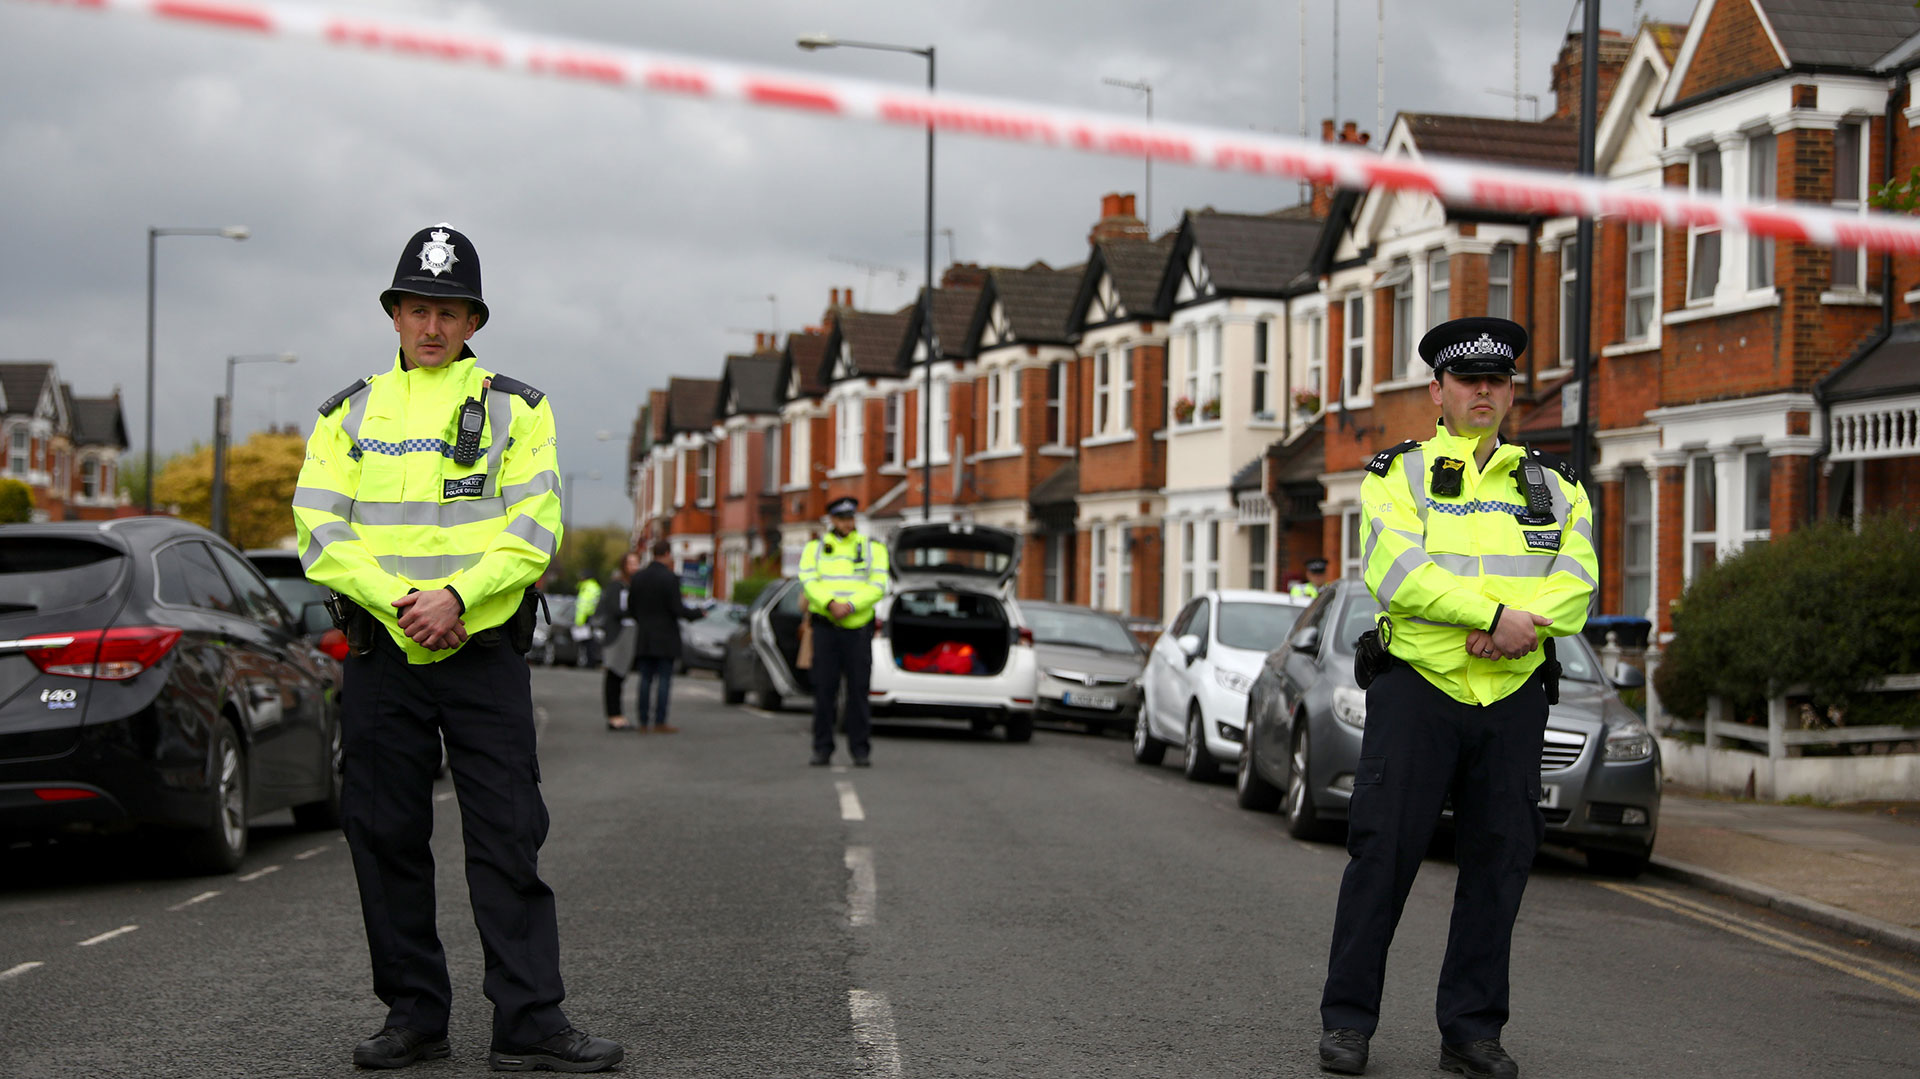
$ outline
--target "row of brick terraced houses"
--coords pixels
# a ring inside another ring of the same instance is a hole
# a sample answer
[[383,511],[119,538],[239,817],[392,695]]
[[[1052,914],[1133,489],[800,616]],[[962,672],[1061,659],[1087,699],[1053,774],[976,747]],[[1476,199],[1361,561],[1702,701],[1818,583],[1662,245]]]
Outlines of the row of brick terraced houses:
[[[1006,526],[1026,536],[1018,594],[1077,602],[1158,621],[1206,587],[1281,588],[1317,556],[1348,576],[1358,572],[1361,463],[1382,447],[1431,433],[1436,418],[1414,342],[1437,321],[1480,313],[1511,317],[1531,332],[1507,437],[1565,453],[1571,440],[1575,220],[1497,213],[1409,193],[1316,190],[1308,203],[1265,214],[1189,211],[1167,235],[1149,238],[1126,195],[1106,196],[1082,265],[949,268],[937,289],[898,312],[862,311],[838,289],[817,326],[726,359],[718,378],[674,378],[642,405],[629,452],[637,534],[671,540],[677,561],[710,560],[719,595],[754,570],[791,569],[833,497],[859,498],[863,526],[880,534],[922,516]],[[1920,258],[1885,259],[1702,228],[1667,228],[1598,221],[1591,349],[1592,476],[1604,562],[1598,612],[1650,618],[1660,626],[1689,578],[1717,558],[1817,518],[1915,510],[1920,494]],[[1701,0],[1689,26],[1649,23],[1602,39],[1597,170],[1616,183],[1827,203],[1864,212],[1872,188],[1920,163],[1920,104],[1909,76],[1920,63],[1920,15],[1909,0]],[[1540,121],[1401,113],[1378,151],[1392,158],[1446,155],[1571,172],[1577,161],[1578,34],[1554,64],[1555,113]],[[1323,138],[1365,143],[1368,137],[1326,123]],[[922,392],[931,376],[931,432],[922,420]],[[935,347],[929,366],[921,320],[931,317]]]

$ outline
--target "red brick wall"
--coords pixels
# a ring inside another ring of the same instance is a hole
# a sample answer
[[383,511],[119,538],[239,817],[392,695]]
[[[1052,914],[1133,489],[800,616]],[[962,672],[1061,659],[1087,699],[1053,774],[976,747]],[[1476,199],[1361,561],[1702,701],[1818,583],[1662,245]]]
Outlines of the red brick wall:
[[1678,98],[1685,99],[1755,74],[1784,68],[1780,57],[1749,0],[1726,0],[1715,5],[1696,48]]
[[1892,459],[1864,461],[1859,464],[1865,469],[1865,489],[1864,508],[1867,513],[1897,513],[1911,518],[1920,514],[1920,457],[1905,457]]
[[[1165,394],[1166,348],[1162,345],[1134,347],[1135,382],[1130,425],[1136,436],[1129,442],[1087,448],[1080,451],[1080,491],[1087,492],[1157,489],[1165,486],[1164,462],[1165,444],[1152,435],[1163,426],[1166,408]],[[1092,432],[1092,405],[1095,365],[1092,355],[1080,357],[1076,408],[1077,426],[1076,441]],[[1110,362],[1121,363],[1125,350],[1115,350]],[[1151,329],[1150,324],[1142,324],[1143,332]]]
[[1685,546],[1685,468],[1676,466],[1659,468],[1656,553],[1659,594],[1656,598],[1657,632],[1669,632],[1673,629],[1670,608],[1671,601],[1678,598],[1684,586]]
[[1808,504],[1808,473],[1810,458],[1803,455],[1775,455],[1770,461],[1769,504],[1769,528],[1773,535],[1784,535],[1800,527],[1812,519],[1811,508]]
[[1123,552],[1122,557],[1132,558],[1132,577],[1131,596],[1127,606],[1134,616],[1153,619],[1164,624],[1170,614],[1162,609],[1164,594],[1164,555],[1159,527],[1143,526],[1128,530],[1128,534],[1133,541],[1133,550],[1130,555]]
[[1588,482],[1589,495],[1599,503],[1601,530],[1598,554],[1602,570],[1599,611],[1606,612],[1622,610],[1623,594],[1620,567],[1624,562],[1624,482],[1616,480],[1597,484]]

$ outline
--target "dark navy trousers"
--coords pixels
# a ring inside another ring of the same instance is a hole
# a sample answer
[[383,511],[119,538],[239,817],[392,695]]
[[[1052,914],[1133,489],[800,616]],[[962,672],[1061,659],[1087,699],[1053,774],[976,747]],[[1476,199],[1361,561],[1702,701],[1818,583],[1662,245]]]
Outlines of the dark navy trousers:
[[1349,813],[1349,864],[1342,879],[1321,1010],[1324,1029],[1353,1028],[1371,1036],[1377,1027],[1387,953],[1405,903],[1448,796],[1452,795],[1458,876],[1447,947],[1435,1000],[1442,1041],[1457,1044],[1498,1037],[1508,1018],[1510,939],[1532,862],[1544,834],[1539,771],[1547,712],[1545,693],[1538,678],[1488,707],[1456,702],[1404,662],[1398,661],[1367,689],[1367,720]]
[[870,712],[869,697],[874,629],[872,623],[855,628],[841,628],[818,616],[812,616],[812,679],[814,691],[813,736],[814,749],[817,754],[831,754],[835,747],[835,723],[840,682],[844,679],[846,691],[844,725],[849,752],[857,760],[870,755]]
[[358,882],[377,997],[389,1007],[387,1023],[436,1035],[446,1031],[451,1005],[450,979],[437,927],[432,851],[433,786],[443,734],[461,814],[469,894],[485,957],[484,991],[494,1005],[495,1042],[525,1045],[565,1030],[554,895],[537,873],[537,857],[550,823],[541,794],[529,676],[525,659],[502,642],[487,646],[473,640],[437,664],[409,665],[400,649],[378,629],[375,650],[346,660],[342,703],[344,828]]

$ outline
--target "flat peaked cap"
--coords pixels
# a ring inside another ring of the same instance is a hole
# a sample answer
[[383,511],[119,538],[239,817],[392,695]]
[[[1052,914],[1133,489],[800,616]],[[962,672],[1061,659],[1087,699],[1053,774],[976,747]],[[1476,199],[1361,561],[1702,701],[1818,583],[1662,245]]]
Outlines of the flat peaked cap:
[[1418,350],[1423,359],[1432,367],[1435,377],[1449,371],[1457,375],[1482,374],[1515,374],[1517,361],[1528,345],[1528,332],[1520,325],[1504,318],[1477,316],[1450,320],[1428,331],[1419,343]]
[[850,516],[855,515],[858,508],[857,500],[850,496],[834,499],[827,507],[827,511],[830,516]]

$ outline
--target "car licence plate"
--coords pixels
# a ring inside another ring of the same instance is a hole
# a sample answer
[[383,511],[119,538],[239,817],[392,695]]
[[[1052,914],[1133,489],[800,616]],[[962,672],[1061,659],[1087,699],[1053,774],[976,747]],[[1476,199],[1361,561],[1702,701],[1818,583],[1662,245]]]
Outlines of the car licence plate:
[[1559,786],[1552,784],[1542,784],[1542,792],[1538,804],[1543,809],[1558,808],[1559,796]]
[[1063,701],[1066,705],[1107,710],[1113,710],[1119,708],[1119,702],[1111,696],[1104,694],[1070,691],[1063,694]]

